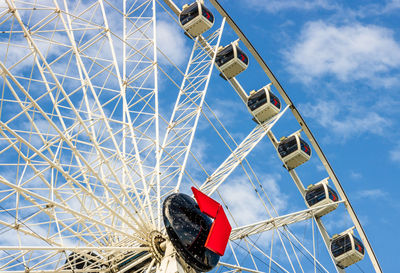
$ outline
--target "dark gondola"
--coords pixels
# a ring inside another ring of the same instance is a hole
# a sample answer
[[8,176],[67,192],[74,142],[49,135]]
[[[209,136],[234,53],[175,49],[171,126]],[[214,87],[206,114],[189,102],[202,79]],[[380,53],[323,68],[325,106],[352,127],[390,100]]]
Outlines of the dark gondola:
[[272,93],[270,89],[270,84],[255,92],[253,90],[247,100],[247,105],[252,114],[257,122],[258,123],[263,123],[278,114],[281,108],[281,104],[279,99]]
[[185,5],[182,11],[179,16],[180,23],[184,30],[193,37],[197,37],[212,27],[214,22],[214,16],[201,2],[195,2],[190,5]]
[[362,242],[352,234],[352,230],[343,233],[339,235],[335,235],[331,240],[331,252],[334,258],[337,265],[342,268],[345,268],[363,259],[365,250]]
[[311,150],[309,145],[297,134],[296,134],[286,138],[282,139],[279,143],[277,150],[280,157],[285,164],[288,169],[289,170],[293,169],[299,166],[309,160],[311,156]]
[[200,211],[199,207],[194,199],[187,195],[179,193],[175,193],[167,197],[163,204],[163,219],[168,236],[173,246],[186,263],[197,271],[202,272],[211,271],[218,263],[220,256],[214,252],[205,247],[206,241],[211,228],[212,222],[210,218]]
[[233,42],[219,50],[216,57],[215,61],[220,70],[224,77],[228,79],[232,78],[236,76],[243,71],[248,67],[249,60],[246,54],[238,47],[237,42]]
[[99,255],[94,252],[80,253],[72,252],[68,257],[65,262],[64,269],[67,270],[73,270],[71,271],[86,269],[89,273],[91,269],[95,271],[92,272],[97,272],[102,269],[102,262],[101,264],[102,259]]
[[136,253],[134,252],[129,252],[125,254],[123,258],[118,263],[118,270],[123,270],[127,273],[132,273],[137,271],[142,268],[146,265],[150,263],[152,259],[152,257],[151,257],[144,259],[145,254],[146,255],[150,253],[147,251],[144,251]]
[[314,212],[315,216],[320,217],[334,210],[338,207],[337,201],[339,200],[336,192],[332,188],[328,186],[327,181],[324,180],[323,182],[320,182],[315,185],[311,185],[307,188],[305,197],[307,205],[311,208],[319,206],[326,205],[325,207],[319,209]]

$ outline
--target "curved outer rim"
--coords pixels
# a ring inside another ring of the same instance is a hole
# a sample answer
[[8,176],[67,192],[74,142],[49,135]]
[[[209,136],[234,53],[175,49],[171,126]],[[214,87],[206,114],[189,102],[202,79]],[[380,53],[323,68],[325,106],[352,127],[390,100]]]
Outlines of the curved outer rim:
[[[293,103],[284,89],[266,63],[242,31],[217,0],[209,0],[221,15],[221,16],[225,17],[228,23],[238,36],[239,38],[257,61],[272,83],[278,91],[284,100],[286,104],[290,106],[293,114],[296,119],[311,143],[327,171],[341,198],[344,202],[346,208],[363,242],[376,273],[382,273],[381,267],[369,241],[363,228],[341,184],[329,162],[311,131],[301,115]],[[180,10],[172,0],[164,0],[164,1],[176,15],[179,15]],[[318,217],[316,220],[320,226],[323,226]]]

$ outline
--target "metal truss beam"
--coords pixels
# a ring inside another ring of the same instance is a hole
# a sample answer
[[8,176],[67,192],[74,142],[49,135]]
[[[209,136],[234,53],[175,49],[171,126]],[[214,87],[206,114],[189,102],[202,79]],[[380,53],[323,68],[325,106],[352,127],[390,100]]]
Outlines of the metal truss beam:
[[[163,185],[172,185],[168,191],[178,192],[181,183],[195,134],[210,80],[222,34],[225,21],[223,20],[221,26],[207,39],[207,45],[213,44],[211,47],[211,52],[200,43],[197,38],[194,44],[192,51],[180,89],[172,115],[168,125],[161,149],[160,169],[163,169],[163,175],[159,178]],[[164,189],[162,195],[166,194]],[[174,181],[177,175],[177,182]]]
[[[281,227],[310,219],[314,217],[314,212],[320,209],[328,206],[332,206],[332,204],[328,204],[326,205],[320,206],[289,214],[273,218],[263,221],[249,225],[232,229],[231,235],[230,236],[230,240],[236,240],[256,234],[260,233]],[[345,201],[340,201],[336,203],[342,203]]]

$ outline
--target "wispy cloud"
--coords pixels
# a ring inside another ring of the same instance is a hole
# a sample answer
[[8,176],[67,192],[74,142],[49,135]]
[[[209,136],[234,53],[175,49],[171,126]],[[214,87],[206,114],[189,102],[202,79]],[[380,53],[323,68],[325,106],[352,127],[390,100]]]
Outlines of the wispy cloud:
[[369,133],[378,135],[382,135],[387,127],[391,124],[391,121],[378,113],[350,106],[346,106],[336,101],[324,101],[320,100],[315,103],[302,105],[302,112],[305,116],[313,119],[320,125],[333,133],[342,140],[345,140],[351,136],[352,136],[364,133]]
[[391,10],[400,8],[400,0],[392,0],[388,2],[385,7],[387,10]]
[[398,0],[389,0],[384,3],[365,5],[363,5],[357,13],[360,17],[363,17],[371,15],[385,15],[391,13],[396,12],[396,10],[400,8],[400,1]]
[[354,80],[366,80],[375,84],[382,84],[388,87],[393,85],[398,82],[397,76],[391,73],[395,69],[400,68],[400,44],[395,40],[393,32],[389,29],[380,26],[370,25],[353,24],[338,26],[321,21],[315,21],[305,25],[301,33],[299,41],[290,49],[284,54],[290,66],[289,71],[293,74],[300,80],[306,83],[310,82],[313,78],[317,78],[325,76],[333,76],[343,82],[348,82]]
[[383,197],[386,197],[388,194],[384,191],[381,189],[366,189],[368,190],[363,190],[358,192],[356,195],[357,198],[364,198],[375,199]]
[[[223,185],[221,191],[224,201],[229,205],[229,210],[232,214],[236,222],[239,226],[248,224],[263,220],[265,220],[268,216],[266,209],[263,205],[254,189],[252,189],[251,185],[245,176],[239,176],[229,181],[229,185],[227,184]],[[288,197],[284,194],[282,192],[277,181],[281,178],[276,176],[265,174],[259,176],[260,180],[269,198],[277,211],[280,212],[288,207]],[[272,210],[270,214],[274,214]]]
[[303,10],[326,9],[333,9],[337,6],[331,2],[324,0],[289,0],[285,1],[275,0],[268,1],[260,0],[246,0],[250,7],[269,12],[274,13],[279,12],[285,10],[298,9]]
[[333,15],[339,17],[345,20],[350,18],[354,19],[359,18],[359,19],[370,18],[373,20],[378,18],[380,16],[387,16],[393,14],[395,14],[400,7],[400,0],[385,0],[383,1],[376,1],[368,3],[364,3],[365,1],[359,4],[352,7],[351,8],[345,5],[340,5],[336,10],[337,12]]
[[184,64],[188,57],[189,51],[190,49],[187,47],[185,37],[181,35],[181,30],[176,24],[172,24],[165,20],[159,20],[157,26],[157,36],[159,48],[164,54],[159,54],[160,60],[163,64],[168,63],[166,57],[178,65]]
[[[223,121],[225,125],[229,125],[229,126],[237,124],[237,122],[240,118],[241,117],[245,116],[246,117],[250,117],[250,115],[247,110],[240,101],[236,100],[222,99],[217,99],[219,98],[212,100],[211,106],[215,115],[221,120]],[[236,109],[233,112],[232,109]]]
[[350,172],[350,177],[355,180],[358,180],[362,178],[363,176],[362,174],[353,170]]
[[397,144],[390,152],[390,158],[391,160],[396,162],[400,162],[400,144]]
[[341,232],[354,225],[348,213],[341,211],[336,210],[335,213],[335,217],[326,217],[324,220],[324,224],[327,229],[327,230],[331,230],[337,233],[338,234]]
[[273,13],[301,10],[302,11],[318,11],[323,10],[328,11],[332,11],[334,16],[345,16],[345,18],[365,18],[371,16],[378,16],[385,15],[396,12],[396,10],[400,8],[400,0],[389,0],[373,3],[361,3],[360,5],[349,8],[345,5],[336,1],[320,0],[288,0],[284,1],[276,0],[267,1],[261,0],[245,0],[248,8],[258,11]]

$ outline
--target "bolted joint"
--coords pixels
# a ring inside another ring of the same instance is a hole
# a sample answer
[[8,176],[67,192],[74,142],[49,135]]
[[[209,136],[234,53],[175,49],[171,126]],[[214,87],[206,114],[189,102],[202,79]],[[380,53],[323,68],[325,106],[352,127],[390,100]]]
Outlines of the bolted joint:
[[54,208],[54,204],[46,204],[45,207],[45,209],[50,209]]

